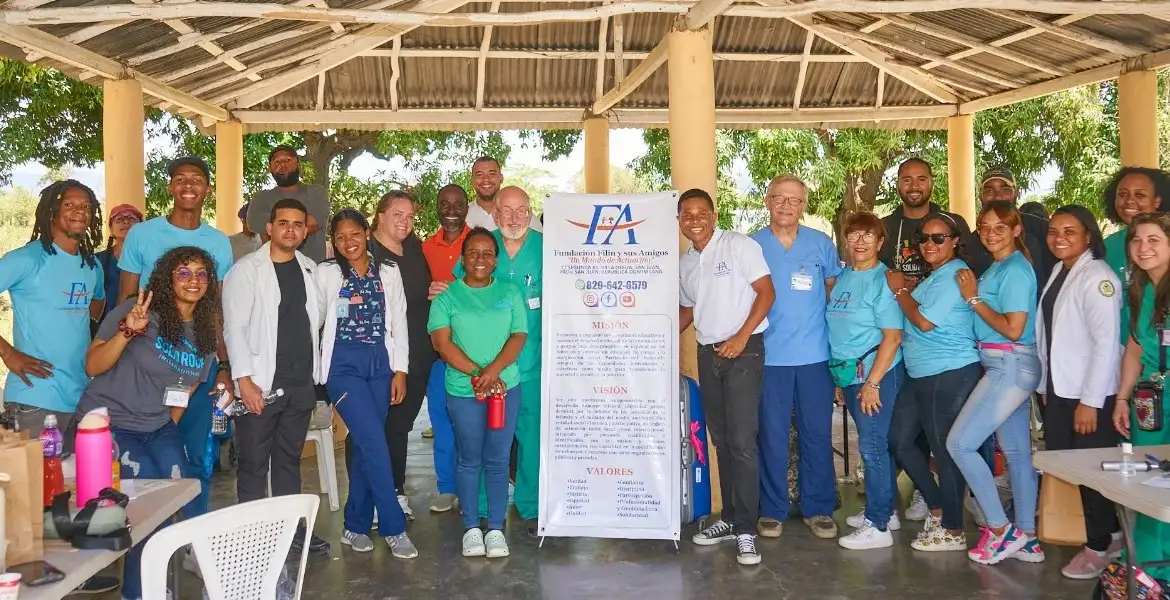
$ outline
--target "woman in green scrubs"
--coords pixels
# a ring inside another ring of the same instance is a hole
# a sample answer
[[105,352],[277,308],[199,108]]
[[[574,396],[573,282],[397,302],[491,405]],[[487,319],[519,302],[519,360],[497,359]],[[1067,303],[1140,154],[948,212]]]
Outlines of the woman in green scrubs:
[[[1170,278],[1166,277],[1170,269],[1170,213],[1146,213],[1132,217],[1127,238],[1131,280],[1128,286],[1126,303],[1132,316],[1122,327],[1128,338],[1122,363],[1121,378],[1113,418],[1115,428],[1136,446],[1135,455],[1144,456],[1141,446],[1170,444],[1170,421],[1163,405],[1160,412],[1140,421],[1133,400],[1134,390],[1138,383],[1153,381],[1153,376],[1167,368],[1161,364],[1160,334],[1170,323]],[[1170,560],[1170,524],[1139,514],[1134,531],[1138,562]],[[1149,569],[1151,575],[1164,580],[1170,578],[1170,567]]]
[[[1129,259],[1126,244],[1127,234],[1135,215],[1165,210],[1163,198],[1170,198],[1170,178],[1164,170],[1140,167],[1123,167],[1113,176],[1103,192],[1103,201],[1108,219],[1122,228],[1104,239],[1106,250],[1105,261],[1117,274],[1123,285],[1129,285]],[[1124,347],[1127,343],[1128,333],[1124,325],[1130,321],[1128,302],[1123,304],[1121,316],[1122,329],[1121,343]]]

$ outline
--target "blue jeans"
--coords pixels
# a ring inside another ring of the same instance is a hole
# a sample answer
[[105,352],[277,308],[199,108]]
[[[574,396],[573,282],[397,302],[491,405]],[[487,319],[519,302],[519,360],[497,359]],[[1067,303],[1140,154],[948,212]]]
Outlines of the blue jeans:
[[[137,432],[110,427],[119,448],[121,476],[125,479],[173,479],[190,477],[194,474],[184,448],[184,440],[176,424],[169,422],[158,430],[147,433]],[[136,599],[141,597],[141,556],[147,540],[144,539],[129,550],[125,560],[121,595],[125,598]]]
[[800,508],[802,517],[831,516],[836,507],[836,484],[831,435],[835,387],[826,361],[800,366],[766,366],[764,370],[759,426],[760,516],[784,521],[789,513],[788,483],[788,447],[794,414],[800,449],[799,474]]
[[514,386],[507,391],[505,398],[505,421],[503,429],[489,429],[487,425],[487,402],[479,402],[473,397],[461,397],[448,394],[446,404],[455,435],[457,462],[455,482],[465,530],[479,525],[478,496],[481,470],[485,475],[488,506],[488,529],[502,529],[507,511],[510,455],[521,403],[520,386]]
[[[218,361],[213,360],[207,380],[200,384],[192,395],[187,407],[181,417],[178,426],[191,468],[191,477],[200,479],[201,485],[201,494],[184,508],[182,518],[192,518],[207,513],[210,495],[210,483],[213,464],[207,464],[208,445],[216,443],[211,435],[212,408],[216,398],[210,394],[215,390],[215,379],[218,369]],[[218,451],[211,455],[218,458]]]
[[[959,368],[920,378],[909,377],[900,392],[890,426],[890,450],[909,476],[931,510],[942,509],[942,526],[950,531],[962,530],[964,521],[963,504],[965,489],[965,480],[946,449],[946,442],[956,418],[984,372],[980,363],[976,362]],[[936,461],[938,477],[937,483],[930,468],[929,455],[923,453],[915,441],[921,432],[925,432],[930,450]],[[981,444],[987,439],[986,435],[976,443]]]
[[443,494],[456,494],[455,479],[456,458],[455,447],[455,436],[446,407],[447,394],[445,388],[446,363],[440,360],[436,360],[431,370],[427,386],[427,407],[433,433],[433,457],[438,493]]
[[353,451],[349,481],[349,492],[344,511],[344,528],[352,532],[364,534],[371,530],[375,507],[379,514],[378,534],[385,537],[403,533],[406,528],[406,519],[398,500],[390,459],[385,426],[390,404],[391,382],[393,376],[386,348],[382,343],[373,345],[339,343],[334,346],[326,388],[328,394],[349,430]]
[[949,453],[966,480],[985,515],[987,525],[994,528],[1006,526],[1008,520],[999,499],[993,473],[980,453],[980,443],[994,433],[1006,458],[1014,502],[1016,525],[1025,531],[1034,532],[1038,489],[1038,477],[1031,460],[1030,398],[1039,381],[1041,366],[1034,347],[1017,347],[1012,351],[981,349],[980,356],[985,372],[955,421],[946,443]]
[[903,363],[899,361],[882,377],[878,393],[881,406],[875,414],[868,415],[861,411],[860,400],[861,385],[850,385],[843,390],[847,408],[857,427],[859,450],[865,471],[864,483],[866,496],[865,516],[876,528],[885,529],[894,511],[897,473],[890,449],[888,434],[898,395],[906,376]]

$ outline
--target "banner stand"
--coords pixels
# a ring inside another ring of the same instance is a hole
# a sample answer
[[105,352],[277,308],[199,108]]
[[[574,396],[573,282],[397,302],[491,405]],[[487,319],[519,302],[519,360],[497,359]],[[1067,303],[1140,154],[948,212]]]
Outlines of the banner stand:
[[677,553],[681,530],[681,487],[682,417],[679,400],[678,255],[677,192],[634,195],[549,194],[544,205],[544,224],[540,489],[539,494],[541,547],[546,537],[583,537],[672,540]]

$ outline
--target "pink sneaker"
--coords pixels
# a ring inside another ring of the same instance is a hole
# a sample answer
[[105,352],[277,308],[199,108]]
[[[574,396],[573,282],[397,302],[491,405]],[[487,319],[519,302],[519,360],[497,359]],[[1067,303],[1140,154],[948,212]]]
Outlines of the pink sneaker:
[[1093,580],[1098,578],[1110,561],[1107,557],[1084,547],[1060,572],[1067,578],[1078,580]]
[[968,552],[969,558],[978,563],[988,565],[998,564],[1020,550],[1028,542],[1028,537],[1012,524],[1008,524],[1001,535],[996,535],[991,528],[984,527],[982,536],[977,546]]
[[1010,558],[1030,563],[1041,563],[1045,561],[1045,554],[1037,539],[1029,536],[1027,543],[1016,553],[1012,554]]

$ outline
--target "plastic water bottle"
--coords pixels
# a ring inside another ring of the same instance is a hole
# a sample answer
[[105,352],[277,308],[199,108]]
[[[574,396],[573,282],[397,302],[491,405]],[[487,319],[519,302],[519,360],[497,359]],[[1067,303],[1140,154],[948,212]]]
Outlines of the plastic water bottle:
[[1133,448],[1131,443],[1127,442],[1121,442],[1121,454],[1122,458],[1121,463],[1120,474],[1125,477],[1129,477],[1135,475],[1137,470],[1133,460]]
[[62,468],[61,459],[63,452],[63,436],[58,427],[56,415],[50,414],[45,417],[44,426],[39,439],[43,446],[44,460],[44,506],[51,506],[53,498],[64,492],[64,478]]
[[[246,406],[241,399],[236,399],[223,411],[227,417],[233,417],[250,413]],[[270,392],[263,396],[263,400],[264,406],[268,406],[284,395],[284,391],[281,387]]]
[[211,434],[216,435],[225,435],[227,431],[228,414],[224,411],[230,407],[234,400],[231,394],[227,392],[225,384],[217,384],[217,390],[219,393],[219,397],[213,409]]

